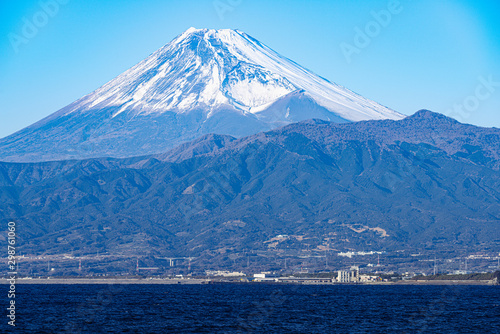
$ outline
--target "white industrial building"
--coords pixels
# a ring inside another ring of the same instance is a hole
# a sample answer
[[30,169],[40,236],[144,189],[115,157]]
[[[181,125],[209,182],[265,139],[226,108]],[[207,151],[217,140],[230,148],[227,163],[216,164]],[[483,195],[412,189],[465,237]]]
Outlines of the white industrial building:
[[359,268],[360,267],[354,266],[348,271],[346,270],[342,270],[338,271],[337,282],[343,283],[347,283],[358,282],[360,281]]

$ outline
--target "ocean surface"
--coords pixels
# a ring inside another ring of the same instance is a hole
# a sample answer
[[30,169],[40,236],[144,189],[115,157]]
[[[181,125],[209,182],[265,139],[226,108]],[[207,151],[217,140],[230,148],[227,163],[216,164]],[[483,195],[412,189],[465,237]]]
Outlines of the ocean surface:
[[239,285],[233,284],[207,285],[24,285],[18,284],[16,298],[16,329],[7,325],[7,290],[4,299],[4,315],[0,329],[1,333],[500,333],[500,286],[342,286],[256,285]]

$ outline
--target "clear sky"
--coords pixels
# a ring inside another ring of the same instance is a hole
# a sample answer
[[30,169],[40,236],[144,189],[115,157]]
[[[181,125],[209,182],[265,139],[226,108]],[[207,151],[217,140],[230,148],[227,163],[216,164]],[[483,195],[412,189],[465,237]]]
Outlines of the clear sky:
[[500,126],[500,1],[431,0],[369,1],[311,0],[307,1],[289,0],[115,0],[36,0],[10,1],[0,0],[0,138],[8,135],[52,113],[94,90],[132,66],[190,27],[240,29],[287,57],[327,79],[407,115],[424,108],[450,115],[464,122],[484,126]]

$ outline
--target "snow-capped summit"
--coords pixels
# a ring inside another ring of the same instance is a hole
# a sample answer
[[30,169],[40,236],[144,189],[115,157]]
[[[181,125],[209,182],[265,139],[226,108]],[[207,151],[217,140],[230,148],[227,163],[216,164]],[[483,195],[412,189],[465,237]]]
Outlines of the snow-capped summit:
[[391,118],[400,119],[401,115],[372,101],[366,99],[340,86],[333,84],[284,57],[241,31],[226,29],[219,30],[191,28],[135,66],[97,90],[73,104],[65,113],[115,106],[120,107],[113,116],[123,112],[138,114],[159,113],[167,111],[184,112],[197,108],[205,108],[208,117],[221,106],[230,106],[245,113],[252,113],[257,115],[272,103],[289,94],[301,90],[323,107],[348,121]]
[[[219,30],[190,28],[167,44],[136,65],[98,89],[39,122],[9,137],[0,140],[0,151],[5,160],[25,161],[106,156],[122,157],[160,152],[186,141],[211,132],[236,136],[243,136],[301,120],[317,118],[339,122],[344,122],[377,119],[402,119],[403,115],[363,97],[343,87],[328,81],[302,67],[241,31],[226,29]],[[49,143],[55,148],[47,153],[40,147]],[[35,139],[29,141],[20,139],[28,135]]]

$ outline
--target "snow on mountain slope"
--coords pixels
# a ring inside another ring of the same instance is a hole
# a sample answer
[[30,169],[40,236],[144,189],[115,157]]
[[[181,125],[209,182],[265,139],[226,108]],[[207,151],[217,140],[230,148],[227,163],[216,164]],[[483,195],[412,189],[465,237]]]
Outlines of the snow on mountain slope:
[[191,28],[138,64],[100,88],[65,109],[63,113],[82,112],[92,109],[114,106],[121,106],[115,115],[125,111],[139,114],[168,111],[181,113],[200,107],[206,108],[208,116],[222,105],[229,105],[245,113],[257,113],[279,98],[298,90],[303,90],[320,105],[346,120],[355,121],[370,119],[402,119],[401,115],[391,110],[328,81],[301,67],[241,31],[225,29],[221,30],[197,29]]
[[101,157],[129,157],[163,152],[180,144],[210,133],[215,133],[240,137],[275,128],[279,126],[312,118],[317,118],[341,123],[345,122],[378,119],[402,119],[402,115],[322,78],[277,53],[253,38],[238,30],[215,30],[190,28],[186,31],[139,63],[96,90],[40,121],[8,137],[0,139],[0,160],[24,162]]

